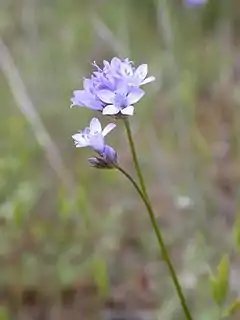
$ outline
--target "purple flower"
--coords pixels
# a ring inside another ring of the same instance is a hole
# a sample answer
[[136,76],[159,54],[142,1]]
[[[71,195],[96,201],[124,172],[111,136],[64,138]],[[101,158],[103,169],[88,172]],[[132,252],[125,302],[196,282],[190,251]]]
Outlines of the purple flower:
[[84,89],[74,91],[71,101],[72,102],[71,106],[84,106],[91,109],[100,111],[105,115],[133,115],[134,111],[134,104],[138,102],[144,95],[144,91],[140,87],[141,85],[146,84],[155,80],[155,77],[147,77],[148,69],[147,64],[143,64],[136,68],[134,67],[132,62],[127,59],[122,60],[115,57],[109,62],[104,60],[102,69],[94,63],[97,70],[94,72],[90,79],[84,79]]
[[102,113],[105,115],[116,115],[120,113],[123,115],[133,115],[134,111],[134,107],[133,104],[134,104],[140,100],[145,93],[142,89],[135,87],[130,90],[129,89],[128,87],[123,85],[123,86],[118,88],[117,90],[113,92],[113,91],[107,89],[98,91],[98,96],[106,105],[103,109]]
[[190,7],[200,6],[206,4],[208,0],[184,0],[186,5]]
[[151,82],[155,80],[155,77],[151,76],[151,77],[146,78],[148,72],[148,68],[147,64],[143,64],[136,68],[134,67],[132,62],[127,59],[123,60],[123,61],[116,57],[111,60],[111,71],[115,77],[126,82],[129,85],[134,86],[138,86],[146,84]]
[[89,160],[90,164],[96,167],[112,168],[117,162],[117,154],[115,150],[111,147],[105,144],[104,137],[117,126],[113,123],[109,123],[103,130],[100,122],[97,118],[93,118],[90,123],[89,127],[87,127],[82,131],[80,131],[72,136],[76,147],[91,147],[94,151],[98,153],[99,157],[90,158]]

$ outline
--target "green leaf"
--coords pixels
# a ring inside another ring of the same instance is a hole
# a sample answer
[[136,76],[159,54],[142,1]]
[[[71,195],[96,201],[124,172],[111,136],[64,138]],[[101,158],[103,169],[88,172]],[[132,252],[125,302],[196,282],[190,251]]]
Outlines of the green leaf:
[[109,291],[109,281],[108,277],[107,266],[105,261],[102,257],[94,256],[92,261],[91,262],[92,264],[93,276],[99,290],[102,295],[107,295]]
[[212,275],[210,278],[210,283],[212,291],[212,295],[215,302],[220,306],[222,305],[226,298],[228,292],[229,282],[229,259],[228,255],[224,255],[219,264],[217,268],[217,270],[216,275]]
[[240,251],[240,214],[238,214],[234,225],[233,232],[233,238],[235,247],[237,251]]
[[227,317],[232,316],[238,311],[240,310],[240,300],[235,300],[225,311],[224,310],[223,317]]

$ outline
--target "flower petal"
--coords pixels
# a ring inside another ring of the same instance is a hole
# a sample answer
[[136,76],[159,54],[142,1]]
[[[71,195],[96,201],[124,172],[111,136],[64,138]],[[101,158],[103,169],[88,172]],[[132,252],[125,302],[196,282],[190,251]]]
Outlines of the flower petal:
[[90,123],[90,130],[91,134],[101,133],[102,131],[102,129],[100,121],[96,118],[92,118],[91,122]]
[[129,63],[125,62],[121,62],[120,69],[121,73],[123,76],[127,76],[128,77],[133,75],[133,70],[132,66]]
[[113,103],[113,102],[115,95],[112,91],[108,90],[101,90],[97,92],[97,95],[99,98],[100,99],[104,102],[107,103]]
[[120,109],[113,105],[109,105],[105,107],[102,112],[103,115],[114,115],[118,113],[119,113]]
[[104,137],[116,127],[116,124],[112,123],[110,123],[103,129],[102,134]]
[[117,153],[111,146],[105,145],[103,152],[103,155],[102,155],[106,162],[109,166],[115,164],[117,164]]
[[71,99],[72,104],[71,107],[74,106],[84,106],[90,109],[97,110],[102,110],[102,104],[100,100],[96,100],[94,96],[91,93],[84,90],[76,90],[73,92],[73,96]]
[[91,132],[89,127],[86,127],[82,132],[83,134],[88,136],[90,133]]
[[149,83],[153,81],[155,81],[155,77],[153,76],[151,76],[145,79],[145,80],[141,82],[141,86],[142,85]]
[[90,138],[90,146],[96,151],[100,153],[102,153],[104,148],[104,138],[102,134],[103,133],[97,133],[99,134],[90,135],[89,140]]
[[134,108],[131,104],[131,106],[129,106],[121,110],[121,113],[124,115],[133,115],[134,113]]
[[73,91],[73,97],[71,99],[71,103],[72,101],[71,107],[74,106],[83,106],[83,104],[81,98],[85,96],[85,91],[83,90],[77,90]]
[[76,147],[85,147],[90,145],[89,137],[82,132],[81,132],[74,134],[72,137],[75,143]]
[[90,92],[92,85],[92,80],[90,79],[85,78],[83,81],[83,86],[85,91],[86,90],[88,92]]
[[137,102],[142,98],[145,93],[142,89],[138,88],[133,88],[135,89],[132,89],[130,93],[129,93],[127,98],[128,102],[129,105],[133,104]]
[[115,57],[113,59],[112,57],[111,64],[110,62],[112,69],[113,67],[114,71],[117,71],[119,67],[121,64],[121,60],[119,58]]
[[148,71],[148,66],[147,64],[143,64],[141,65],[136,69],[134,73],[134,77],[137,78],[140,82],[140,83],[146,78]]
[[129,92],[129,88],[128,84],[124,81],[122,82],[118,82],[118,87],[116,91],[116,94],[118,94],[122,96],[127,96],[128,92]]

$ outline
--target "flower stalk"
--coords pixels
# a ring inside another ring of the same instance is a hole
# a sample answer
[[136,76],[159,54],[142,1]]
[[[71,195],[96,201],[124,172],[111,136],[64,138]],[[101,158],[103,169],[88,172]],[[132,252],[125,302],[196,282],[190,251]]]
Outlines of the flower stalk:
[[131,151],[134,164],[140,184],[141,190],[135,181],[126,171],[119,167],[117,168],[133,185],[139,194],[147,209],[157,240],[160,250],[161,248],[162,255],[167,265],[174,285],[181,304],[182,308],[187,320],[192,320],[191,314],[187,305],[187,303],[183,293],[181,285],[179,281],[175,270],[163,238],[162,234],[158,226],[158,223],[155,216],[147,191],[145,183],[141,169],[139,163],[133,139],[130,126],[128,119],[124,119],[124,122]]
[[178,296],[187,320],[193,320],[189,310],[179,281],[157,222],[147,191],[145,183],[139,163],[135,147],[129,122],[127,117],[134,115],[134,105],[142,98],[145,92],[139,87],[155,80],[153,76],[147,77],[148,72],[148,68],[147,64],[143,64],[137,67],[128,59],[121,60],[115,57],[109,62],[104,60],[102,69],[94,63],[94,65],[97,69],[90,78],[84,80],[83,86],[83,90],[75,90],[71,99],[71,106],[87,107],[92,110],[100,112],[104,115],[113,117],[116,119],[123,119],[125,126],[135,168],[138,176],[139,184],[123,169],[118,165],[117,153],[113,148],[105,143],[105,136],[115,128],[116,123],[109,123],[103,130],[100,122],[97,118],[93,118],[90,122],[89,126],[82,130],[72,136],[76,147],[80,148],[85,147],[91,147],[97,156],[88,159],[91,166],[100,169],[116,169],[122,173],[132,184],[138,193],[146,207],[148,213],[163,257],[167,265]]

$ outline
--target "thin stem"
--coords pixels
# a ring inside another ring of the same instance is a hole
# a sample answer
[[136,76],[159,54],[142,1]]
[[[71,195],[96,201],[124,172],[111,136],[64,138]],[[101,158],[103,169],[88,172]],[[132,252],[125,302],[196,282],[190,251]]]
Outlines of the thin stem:
[[123,169],[117,166],[116,168],[122,173],[123,173],[128,180],[132,183],[139,194],[145,205],[147,209],[151,222],[157,238],[160,249],[161,249],[162,255],[166,262],[178,296],[183,310],[187,320],[192,320],[192,317],[188,308],[185,297],[184,297],[180,283],[171,260],[161,232],[158,226],[158,223],[155,217],[155,215],[151,205],[141,170],[138,160],[132,135],[129,123],[127,119],[124,119],[126,129],[131,151],[134,163],[138,177],[141,189],[132,177]]
[[139,163],[136,152],[133,139],[132,136],[131,130],[128,119],[126,118],[124,118],[124,122],[130,147],[133,159],[139,181],[142,191],[147,200],[148,201],[149,201],[149,197],[148,196],[147,191],[144,180]]
[[148,202],[147,201],[143,193],[140,188],[136,182],[127,171],[126,171],[121,167],[116,165],[115,168],[121,172],[133,185],[139,194],[141,198],[146,206],[148,210],[152,210],[151,209]]

